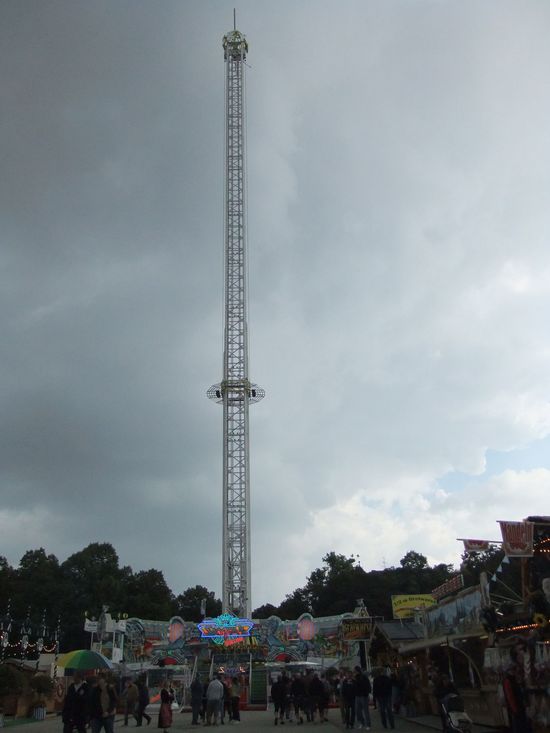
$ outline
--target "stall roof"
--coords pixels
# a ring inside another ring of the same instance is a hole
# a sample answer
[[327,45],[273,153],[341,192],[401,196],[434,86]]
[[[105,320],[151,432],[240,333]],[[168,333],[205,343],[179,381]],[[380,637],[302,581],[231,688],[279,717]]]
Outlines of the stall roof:
[[420,639],[416,641],[404,641],[399,644],[399,651],[401,654],[405,654],[436,646],[453,646],[455,641],[478,638],[485,638],[478,633],[465,633],[463,634],[458,634]]
[[414,621],[402,620],[389,620],[387,621],[380,621],[376,622],[376,626],[393,646],[406,641],[412,641],[425,638],[425,629],[423,625]]

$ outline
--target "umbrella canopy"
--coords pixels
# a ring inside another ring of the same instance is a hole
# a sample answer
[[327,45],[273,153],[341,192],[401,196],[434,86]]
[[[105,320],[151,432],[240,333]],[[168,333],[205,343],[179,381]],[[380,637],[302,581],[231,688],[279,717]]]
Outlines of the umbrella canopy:
[[58,658],[58,665],[64,667],[65,669],[82,670],[112,669],[112,662],[103,655],[97,652],[89,650],[76,650],[62,655]]

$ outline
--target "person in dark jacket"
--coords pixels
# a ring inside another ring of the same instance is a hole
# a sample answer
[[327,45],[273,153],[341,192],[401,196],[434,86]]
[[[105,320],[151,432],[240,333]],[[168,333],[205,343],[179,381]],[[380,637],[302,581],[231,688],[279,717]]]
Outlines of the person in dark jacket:
[[275,726],[279,722],[284,725],[284,717],[287,704],[288,694],[287,681],[281,675],[271,687],[271,696],[274,707],[274,714],[275,712],[274,720]]
[[241,686],[238,677],[232,677],[231,694],[231,714],[230,719],[235,723],[240,721],[240,706]]
[[151,717],[146,713],[146,709],[149,704],[149,691],[144,678],[140,678],[137,682],[138,692],[138,702],[136,716],[137,722],[137,726],[142,726],[143,717],[147,720],[147,725],[149,725],[151,721]]
[[388,722],[391,729],[395,729],[394,717],[392,707],[392,680],[382,670],[374,677],[372,686],[373,692],[373,696],[376,701],[380,713],[381,723],[384,728],[388,728]]
[[526,706],[526,698],[520,673],[516,665],[514,665],[508,669],[503,681],[503,690],[512,733],[529,733],[531,726],[527,717]]
[[75,727],[79,733],[85,733],[86,727],[89,721],[90,711],[90,688],[87,682],[83,679],[81,674],[77,672],[74,676],[74,680],[69,686],[64,702],[62,714],[63,726],[63,733],[71,733]]
[[197,674],[190,686],[191,696],[192,721],[191,725],[195,726],[199,724],[199,716],[201,712],[203,697],[203,685],[198,674]]
[[355,720],[355,700],[356,696],[355,689],[355,682],[352,673],[348,672],[341,682],[341,691],[340,693],[343,699],[346,729],[353,729]]
[[103,727],[106,733],[113,733],[114,729],[114,722],[117,700],[117,696],[112,686],[108,684],[105,677],[102,674],[97,681],[97,685],[92,689],[90,697],[90,724],[92,733],[98,733]]
[[371,686],[370,681],[365,673],[364,673],[358,665],[355,669],[355,677],[354,675],[356,697],[355,700],[355,713],[358,726],[370,730],[371,724],[369,708],[369,697],[371,693]]
[[129,716],[131,715],[137,720],[136,711],[138,702],[139,692],[136,684],[129,678],[125,683],[125,688],[122,695],[125,704],[124,711],[124,726],[128,726]]
[[305,694],[305,687],[303,677],[299,674],[295,674],[292,681],[290,690],[295,712],[295,718],[298,724],[303,724],[303,718],[302,714],[305,710],[304,698]]
[[317,673],[314,673],[310,686],[310,692],[312,703],[312,719],[315,723],[315,714],[318,709],[321,723],[323,722],[324,714],[323,704],[324,696],[324,688],[322,680],[319,677]]

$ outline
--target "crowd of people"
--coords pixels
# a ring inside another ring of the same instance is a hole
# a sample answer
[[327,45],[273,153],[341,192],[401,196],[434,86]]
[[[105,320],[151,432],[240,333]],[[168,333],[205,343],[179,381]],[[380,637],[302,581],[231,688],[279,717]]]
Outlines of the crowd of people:
[[395,729],[394,708],[396,698],[394,693],[398,686],[396,678],[389,675],[384,669],[374,675],[372,681],[364,670],[358,666],[352,671],[341,670],[338,676],[329,680],[325,674],[311,671],[290,676],[284,673],[271,685],[271,696],[274,712],[274,724],[278,726],[295,720],[298,725],[307,722],[326,722],[329,704],[335,699],[339,699],[341,719],[347,729],[371,730],[371,717],[369,705],[371,698],[379,713],[382,727]]
[[202,723],[208,726],[212,725],[225,724],[226,720],[232,724],[240,724],[240,708],[241,684],[238,677],[225,677],[220,674],[216,674],[211,681],[203,683],[199,675],[195,676],[190,688],[191,694],[192,726],[196,726]]
[[[114,729],[115,714],[121,703],[124,710],[124,726],[128,726],[130,717],[134,719],[137,727],[142,726],[145,719],[147,725],[151,724],[152,718],[146,711],[150,701],[145,678],[140,677],[136,680],[127,679],[123,692],[119,694],[115,686],[109,682],[105,675],[85,678],[76,671],[73,681],[68,688],[62,711],[63,733],[72,733],[75,729],[79,733],[85,733],[89,725],[91,733],[99,733],[103,729],[108,733],[113,733]],[[167,679],[160,690],[160,707],[158,715],[158,727],[167,733],[172,724],[172,703],[174,699],[174,691]]]

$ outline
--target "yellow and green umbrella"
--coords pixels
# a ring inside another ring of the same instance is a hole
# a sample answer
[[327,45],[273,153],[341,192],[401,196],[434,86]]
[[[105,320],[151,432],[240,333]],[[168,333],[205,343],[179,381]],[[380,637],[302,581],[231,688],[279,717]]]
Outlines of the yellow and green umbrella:
[[66,670],[88,670],[111,669],[113,665],[111,661],[98,652],[90,650],[75,650],[61,655],[58,659],[58,666],[62,667]]

